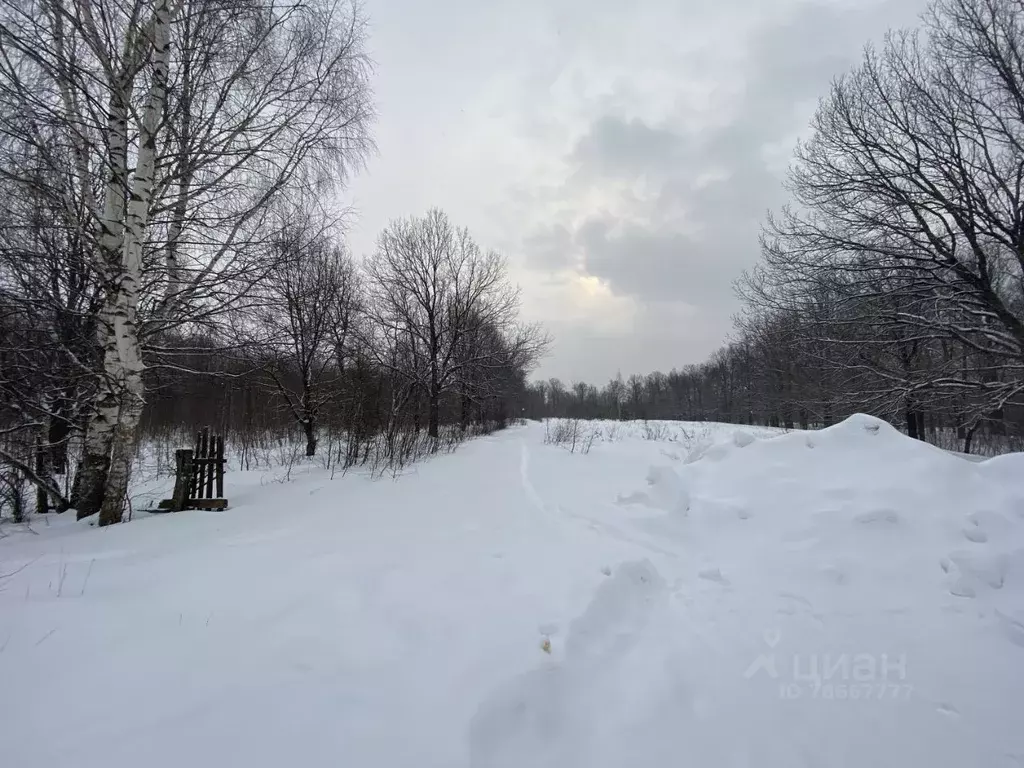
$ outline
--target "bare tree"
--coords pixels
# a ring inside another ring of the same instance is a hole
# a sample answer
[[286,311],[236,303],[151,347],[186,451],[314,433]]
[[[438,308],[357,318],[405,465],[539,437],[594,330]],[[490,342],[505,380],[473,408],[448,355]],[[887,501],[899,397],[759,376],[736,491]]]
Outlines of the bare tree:
[[332,239],[328,228],[318,226],[316,220],[308,215],[304,218],[292,217],[275,238],[271,247],[278,251],[273,271],[261,287],[266,308],[259,313],[259,331],[267,337],[260,354],[273,350],[266,369],[286,406],[305,436],[307,457],[316,454],[318,420],[323,407],[338,396],[357,299],[358,288],[354,266],[349,258]]
[[840,298],[847,321],[891,337],[899,343],[922,346],[953,340],[982,359],[999,358],[1002,370],[1014,374],[999,381],[988,380],[981,368],[965,378],[963,368],[931,373],[932,390],[968,388],[986,391],[992,408],[1024,392],[1024,254],[1020,213],[1024,206],[1019,179],[1024,167],[1024,75],[1015,63],[1020,50],[1024,5],[1010,0],[944,0],[931,7],[922,33],[892,33],[880,53],[868,51],[861,66],[837,81],[814,118],[812,139],[798,149],[790,186],[798,205],[769,222],[765,243],[766,272],[778,301],[824,291]]
[[395,220],[380,235],[376,252],[367,263],[368,314],[377,338],[378,362],[410,385],[412,395],[422,394],[427,404],[429,437],[438,438],[442,395],[458,391],[460,381],[467,381],[473,368],[502,364],[504,351],[485,341],[484,328],[503,335],[515,329],[519,303],[519,291],[508,283],[504,259],[495,252],[483,252],[465,229],[454,226],[445,214],[435,208],[422,218]]

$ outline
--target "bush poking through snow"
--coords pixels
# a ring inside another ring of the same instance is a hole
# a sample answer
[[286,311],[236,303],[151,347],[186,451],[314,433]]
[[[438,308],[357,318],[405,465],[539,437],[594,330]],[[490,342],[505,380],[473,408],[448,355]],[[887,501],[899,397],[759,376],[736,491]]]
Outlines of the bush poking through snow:
[[646,440],[659,441],[665,441],[673,439],[668,426],[665,422],[657,421],[649,421],[645,419],[642,423],[642,427],[643,435]]
[[591,422],[575,419],[547,419],[545,423],[545,444],[558,445],[567,449],[572,453],[588,454],[600,432],[600,428]]
[[0,473],[0,518],[8,514],[14,523],[21,523],[27,519],[29,512],[29,503],[27,491],[27,480],[20,471],[12,467],[4,467]]

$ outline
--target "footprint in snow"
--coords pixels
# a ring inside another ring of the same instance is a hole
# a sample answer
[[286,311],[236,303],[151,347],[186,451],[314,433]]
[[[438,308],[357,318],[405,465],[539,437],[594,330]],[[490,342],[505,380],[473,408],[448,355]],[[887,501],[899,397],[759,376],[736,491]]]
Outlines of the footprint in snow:
[[997,610],[996,609],[995,615],[1002,634],[1013,644],[1024,649],[1024,623]]
[[966,539],[974,543],[985,543],[989,540],[987,535],[981,528],[974,526],[976,527],[969,527],[964,529],[963,534]]
[[698,577],[705,580],[715,582],[724,585],[728,585],[730,582],[724,577],[719,568],[716,567],[712,568],[707,568],[703,569],[698,572]]
[[[591,724],[586,721],[592,711],[595,686],[616,672],[617,667],[639,639],[657,602],[667,591],[666,584],[652,563],[645,561],[622,563],[608,579],[600,584],[584,612],[570,623],[564,646],[564,657],[514,678],[482,703],[470,724],[468,736],[471,767],[476,768],[519,768],[524,765],[540,767],[579,764]],[[538,627],[546,637],[558,630],[554,623]]]
[[655,598],[665,591],[666,585],[662,577],[648,560],[624,563],[606,580],[601,582],[585,612],[570,623],[566,646],[569,661],[575,664],[607,656],[619,656],[629,649],[646,623]]
[[886,508],[880,508],[860,513],[854,516],[854,522],[867,526],[882,527],[892,527],[897,526],[900,522],[900,515],[894,510]]
[[821,569],[822,576],[829,582],[838,585],[843,585],[847,583],[849,578],[845,569],[835,565],[830,565]]

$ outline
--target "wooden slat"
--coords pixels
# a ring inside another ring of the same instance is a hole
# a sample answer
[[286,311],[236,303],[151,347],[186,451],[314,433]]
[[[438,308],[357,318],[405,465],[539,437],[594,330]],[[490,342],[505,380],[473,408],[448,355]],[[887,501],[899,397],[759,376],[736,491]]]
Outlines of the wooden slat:
[[185,502],[190,494],[190,487],[193,471],[193,452],[188,449],[181,449],[176,451],[176,477],[172,497],[172,509],[179,511],[183,510]]
[[209,436],[209,430],[207,427],[208,441],[208,447],[207,457],[212,459],[207,465],[206,487],[205,498],[214,498],[214,476],[216,468],[213,457],[215,456],[215,444],[217,440],[217,436]]
[[199,467],[198,460],[201,456],[201,432],[197,432],[195,446],[193,454],[193,462],[191,474],[188,484],[188,498],[194,498],[197,493]]
[[219,435],[216,439],[216,444],[217,448],[216,453],[217,464],[215,465],[216,479],[216,494],[218,498],[224,497],[223,484],[225,466],[224,455],[224,437]]
[[200,461],[195,498],[205,498],[206,477],[208,470],[208,466],[205,460],[208,455],[208,442],[209,436],[208,429],[204,428],[200,434],[200,457],[204,461]]
[[228,500],[223,498],[211,498],[209,499],[193,499],[189,500],[188,505],[193,508],[199,509],[218,510],[222,510],[228,508]]

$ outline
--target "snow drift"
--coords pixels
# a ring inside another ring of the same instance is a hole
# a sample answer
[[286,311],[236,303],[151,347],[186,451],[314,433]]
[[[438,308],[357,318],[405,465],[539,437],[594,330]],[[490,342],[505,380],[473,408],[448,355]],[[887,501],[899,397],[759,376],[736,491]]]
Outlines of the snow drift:
[[350,476],[333,482],[313,467],[291,484],[264,484],[260,477],[232,476],[234,509],[226,513],[187,513],[101,530],[56,525],[0,541],[0,741],[12,766],[177,766],[182,764],[440,766],[855,766],[1012,766],[1024,760],[1024,468],[1022,454],[974,463],[905,437],[877,419],[859,415],[826,430],[767,436],[764,431],[694,424],[690,434],[710,433],[698,446],[631,437],[597,443],[587,456],[543,444],[543,426],[536,425],[481,439],[392,483]]

